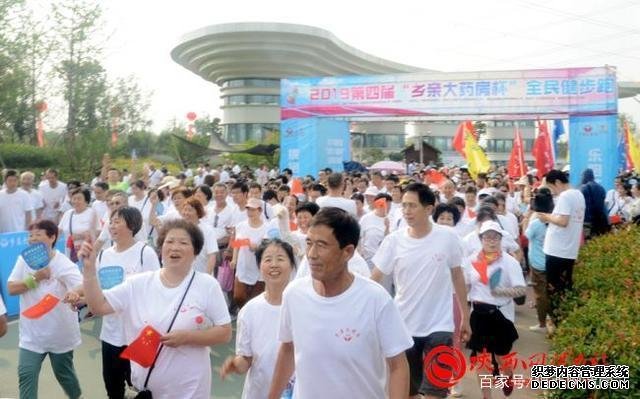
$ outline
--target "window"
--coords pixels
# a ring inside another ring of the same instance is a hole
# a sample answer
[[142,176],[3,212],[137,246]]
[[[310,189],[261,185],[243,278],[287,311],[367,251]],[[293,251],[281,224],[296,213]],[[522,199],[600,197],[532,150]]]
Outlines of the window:
[[254,124],[229,124],[225,125],[225,140],[231,144],[241,144],[248,140],[251,140],[260,143],[264,141],[271,131],[279,131],[279,124],[262,123],[256,123]]
[[223,82],[222,87],[225,88],[251,87],[272,88],[278,88],[280,85],[280,79],[267,79],[249,78],[247,79],[236,79],[230,80]]
[[224,97],[224,105],[265,105],[263,104],[272,105],[279,105],[279,95],[233,95]]
[[364,146],[371,148],[371,147],[378,148],[389,148],[404,147],[405,137],[403,134],[364,134]]

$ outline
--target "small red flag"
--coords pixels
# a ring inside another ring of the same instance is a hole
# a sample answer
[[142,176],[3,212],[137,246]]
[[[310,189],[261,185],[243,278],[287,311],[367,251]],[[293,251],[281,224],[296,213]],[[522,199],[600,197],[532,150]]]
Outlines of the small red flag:
[[161,342],[161,334],[151,326],[145,326],[136,339],[121,353],[120,357],[124,359],[128,359],[137,363],[143,367],[147,368],[152,365]]
[[250,246],[250,239],[246,238],[247,239],[237,239],[232,241],[231,243],[231,247],[235,249],[237,248],[246,247]]
[[36,304],[22,312],[23,316],[30,319],[37,319],[41,317],[52,310],[59,303],[60,299],[50,294],[47,294]]
[[443,174],[434,169],[430,169],[425,172],[425,184],[429,185],[433,184],[437,186],[438,188],[447,181],[447,177]]
[[302,182],[301,180],[296,178],[292,180],[291,189],[291,194],[295,195],[302,194],[303,194],[304,190],[303,192]]
[[387,202],[385,198],[380,198],[374,201],[374,207],[377,209],[385,209],[386,211],[387,206]]

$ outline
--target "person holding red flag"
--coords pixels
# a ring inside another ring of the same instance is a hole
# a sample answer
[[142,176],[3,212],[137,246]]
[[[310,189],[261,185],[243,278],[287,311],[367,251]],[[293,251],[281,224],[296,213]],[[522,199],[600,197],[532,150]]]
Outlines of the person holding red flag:
[[173,220],[164,224],[158,238],[158,246],[161,250],[162,268],[156,271],[143,272],[129,277],[122,283],[104,291],[100,287],[96,273],[96,253],[90,241],[83,242],[79,255],[84,262],[83,283],[86,301],[95,315],[119,314],[122,319],[128,344],[126,355],[131,361],[133,385],[139,390],[152,392],[154,399],[196,398],[209,398],[211,393],[211,377],[210,346],[229,342],[232,335],[230,318],[220,285],[213,276],[193,271],[193,262],[204,246],[204,237],[198,227],[184,220]]
[[[501,358],[510,352],[513,344],[518,338],[518,333],[514,325],[515,315],[515,306],[513,298],[526,294],[526,284],[524,280],[519,262],[502,249],[501,241],[505,233],[496,221],[487,221],[482,223],[479,232],[482,248],[474,253],[463,262],[463,268],[468,291],[468,299],[472,305],[472,311],[470,316],[471,336],[467,346],[472,350],[471,354],[472,358],[485,351],[495,356],[502,373],[510,377],[503,389],[504,396],[509,396],[513,390],[514,385],[511,379],[513,372],[512,366]],[[481,388],[483,398],[490,398],[490,388]]]
[[[80,288],[82,282],[82,278],[77,266],[63,254],[53,248],[60,234],[58,228],[52,221],[43,220],[29,226],[29,245],[44,243],[43,254],[47,259],[45,267],[40,268],[27,258],[20,255],[8,279],[8,291],[10,295],[19,295],[21,313],[19,325],[19,353],[18,370],[20,398],[37,398],[39,375],[44,358],[49,356],[54,375],[69,398],[76,399],[81,396],[81,390],[73,362],[73,350],[81,345],[81,337],[77,314],[68,307],[57,303],[69,291]],[[32,314],[37,318],[28,318]]]

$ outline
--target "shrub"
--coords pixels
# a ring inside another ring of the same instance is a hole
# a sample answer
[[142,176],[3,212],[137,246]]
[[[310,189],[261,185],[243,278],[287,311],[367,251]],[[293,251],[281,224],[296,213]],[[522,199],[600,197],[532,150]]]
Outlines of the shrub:
[[570,353],[570,358],[583,354],[585,359],[600,358],[605,354],[607,364],[629,365],[629,391],[554,391],[552,397],[565,399],[582,398],[640,398],[640,354],[640,251],[640,228],[635,226],[614,234],[609,234],[593,240],[581,249],[574,273],[574,289],[561,308],[562,321],[551,342],[551,350],[555,353]]
[[62,156],[62,152],[57,148],[47,147],[42,148],[25,144],[0,144],[0,156],[6,167],[12,169],[30,169],[45,168],[55,166],[59,161]]

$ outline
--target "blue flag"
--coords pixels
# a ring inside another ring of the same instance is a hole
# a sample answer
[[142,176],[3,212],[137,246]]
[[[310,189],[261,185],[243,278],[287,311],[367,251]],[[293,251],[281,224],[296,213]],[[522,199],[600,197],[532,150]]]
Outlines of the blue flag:
[[556,119],[558,120],[554,120],[553,135],[553,140],[552,140],[554,148],[554,152],[557,156],[558,152],[557,147],[557,143],[561,135],[565,133],[563,121]]

